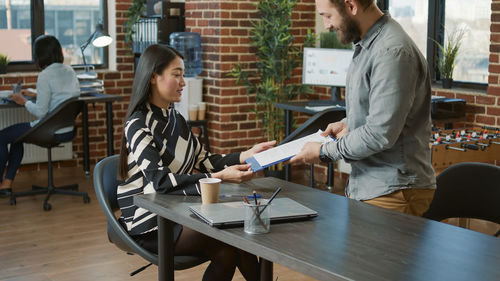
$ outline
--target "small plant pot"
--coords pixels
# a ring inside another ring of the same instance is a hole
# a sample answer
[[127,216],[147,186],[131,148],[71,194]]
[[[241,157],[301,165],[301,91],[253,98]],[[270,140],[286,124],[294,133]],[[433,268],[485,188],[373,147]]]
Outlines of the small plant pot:
[[7,66],[5,65],[0,65],[0,74],[6,74],[7,72]]
[[444,89],[448,89],[452,88],[452,85],[453,79],[449,78],[445,78],[447,79],[442,79],[442,86]]

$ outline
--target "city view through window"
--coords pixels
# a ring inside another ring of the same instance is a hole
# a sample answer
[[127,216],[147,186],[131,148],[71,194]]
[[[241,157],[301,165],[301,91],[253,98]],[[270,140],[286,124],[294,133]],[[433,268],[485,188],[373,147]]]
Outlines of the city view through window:
[[[100,0],[44,0],[44,8],[45,34],[53,35],[58,39],[62,46],[66,64],[78,64],[82,63],[82,55],[79,47],[84,43],[95,30],[95,26],[102,20],[101,15],[101,5]],[[0,35],[4,43],[0,44],[0,53],[6,54],[11,61],[32,61],[30,0],[0,0]],[[99,64],[103,63],[103,52],[102,48],[94,48],[91,44],[85,49],[86,63]]]
[[[445,4],[445,33],[451,34],[456,30],[465,30],[465,35],[456,62],[453,79],[457,81],[461,81],[479,83],[488,83],[488,69],[490,34],[491,0],[447,0]],[[426,48],[428,37],[427,33],[428,11],[428,0],[398,0],[389,2],[389,11],[392,17],[399,22],[416,43],[422,53],[426,56]]]

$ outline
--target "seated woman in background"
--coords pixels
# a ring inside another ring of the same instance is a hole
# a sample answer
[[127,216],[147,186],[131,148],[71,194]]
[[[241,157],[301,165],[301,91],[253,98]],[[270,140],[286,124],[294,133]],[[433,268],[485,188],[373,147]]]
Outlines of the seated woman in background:
[[[200,194],[199,179],[209,177],[219,178],[223,181],[239,183],[251,179],[253,174],[249,169],[250,165],[242,165],[247,158],[274,145],[275,141],[258,144],[244,152],[225,155],[212,154],[204,150],[197,138],[192,133],[184,118],[173,107],[173,103],[180,101],[183,87],[186,85],[183,78],[184,68],[182,57],[178,52],[168,46],[152,45],[141,55],[134,80],[121,147],[119,173],[125,182],[117,190],[118,203],[122,212],[121,218],[132,236],[148,250],[157,253],[157,215],[133,205],[133,194],[162,193],[175,194],[188,196]],[[189,255],[204,254],[212,261],[204,274],[203,280],[232,280],[236,265],[247,280],[257,280],[259,271],[256,257],[180,225],[175,225],[174,230],[175,255]],[[193,174],[194,168],[202,173]]]
[[[14,102],[25,107],[29,112],[38,118],[36,121],[15,124],[0,131],[0,195],[8,195],[11,191],[11,186],[24,154],[23,143],[14,143],[14,141],[33,127],[45,116],[60,104],[68,99],[79,96],[80,92],[79,82],[74,71],[70,66],[62,64],[64,59],[61,46],[59,42],[55,37],[48,35],[41,35],[34,41],[34,60],[36,65],[42,70],[38,76],[36,93],[31,93],[24,90],[19,93],[15,93],[10,96]],[[72,127],[60,129],[57,133],[63,134],[73,131]],[[35,102],[27,100],[24,95],[31,97],[36,98]],[[4,177],[3,177],[6,164],[8,168]],[[10,143],[10,150],[7,148]]]

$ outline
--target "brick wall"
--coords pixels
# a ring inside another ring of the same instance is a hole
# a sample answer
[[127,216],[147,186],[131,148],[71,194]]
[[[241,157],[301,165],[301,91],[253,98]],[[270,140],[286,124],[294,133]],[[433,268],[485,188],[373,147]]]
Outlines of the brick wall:
[[[209,121],[209,133],[212,151],[220,153],[225,153],[245,149],[261,139],[261,132],[258,125],[254,120],[254,115],[248,111],[253,106],[254,98],[246,95],[245,87],[235,85],[235,80],[226,76],[232,66],[239,62],[249,69],[253,67],[254,58],[249,42],[250,21],[258,18],[255,6],[256,0],[214,0],[210,1],[194,0],[186,0],[186,25],[187,31],[199,32],[202,36],[203,61],[203,71],[201,75],[204,79],[203,98],[208,104],[207,117]],[[499,57],[500,49],[500,0],[493,0],[492,8],[491,45],[489,87],[486,93],[456,89],[446,90],[434,88],[434,94],[467,99],[467,121],[460,125],[484,125],[500,127],[500,87],[499,83],[500,67]],[[131,0],[116,0],[117,51],[117,61],[118,71],[100,71],[99,76],[105,80],[106,93],[124,96],[124,101],[114,104],[115,144],[116,152],[118,150],[121,138],[122,125],[133,78],[133,58],[124,44],[123,24],[126,20],[125,12],[131,4]],[[96,104],[95,109],[89,105],[89,121],[91,132],[91,165],[106,156],[106,133],[104,104]],[[315,11],[314,0],[299,0],[293,15],[294,22],[293,33],[299,43],[303,41],[307,28],[314,29],[314,15]],[[12,73],[0,76],[0,89],[6,89],[20,78],[27,87],[35,87],[37,73]],[[60,165],[82,165],[82,156],[81,132],[74,142],[74,149],[78,154],[78,160]],[[329,94],[324,87],[315,87],[318,93],[311,98],[328,98]],[[27,166],[29,168],[45,168],[44,164]],[[296,81],[300,81],[300,70],[296,70]],[[305,120],[305,116],[298,116],[300,120]]]

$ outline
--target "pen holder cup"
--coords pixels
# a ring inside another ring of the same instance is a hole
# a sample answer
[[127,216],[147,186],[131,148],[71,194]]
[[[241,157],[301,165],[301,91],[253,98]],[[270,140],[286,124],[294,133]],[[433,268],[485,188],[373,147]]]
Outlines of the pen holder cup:
[[245,214],[244,227],[244,231],[249,234],[255,234],[268,233],[270,229],[270,220],[271,204],[263,204],[259,205],[249,204],[244,203],[246,210]]

